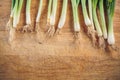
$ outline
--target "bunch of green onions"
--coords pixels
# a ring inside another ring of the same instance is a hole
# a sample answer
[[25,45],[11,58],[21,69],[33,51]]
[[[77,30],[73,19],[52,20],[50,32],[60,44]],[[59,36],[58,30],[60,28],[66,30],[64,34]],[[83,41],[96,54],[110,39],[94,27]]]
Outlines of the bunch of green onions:
[[[106,44],[105,43],[106,40],[109,45],[114,45],[115,43],[114,33],[113,26],[113,19],[115,7],[115,4],[116,0],[71,0],[73,16],[74,28],[75,36],[76,40],[78,38],[78,34],[80,31],[80,24],[78,12],[78,7],[80,2],[81,2],[83,15],[85,24],[87,26],[87,30],[88,36],[90,36],[94,45],[95,45],[97,41],[100,47],[102,47]],[[10,18],[7,24],[7,28],[11,29],[10,30],[10,36],[9,40],[12,41],[15,37],[15,33],[17,26],[19,23],[20,19],[20,15],[23,3],[23,0],[12,0],[12,2]],[[57,10],[58,0],[49,0],[48,8],[47,21],[47,25],[49,28],[47,32],[48,36],[48,37],[52,37],[54,35],[55,31],[55,26],[56,16]],[[67,12],[68,0],[63,0],[63,3],[62,10],[58,25],[58,26],[56,31],[57,35],[64,26],[66,21]],[[27,0],[26,7],[26,24],[23,28],[23,31],[26,32],[28,31],[31,32],[33,31],[33,27],[32,25],[30,12],[31,4],[31,0]],[[37,15],[36,20],[36,32],[40,26],[39,24],[41,16],[43,4],[43,0],[39,0],[39,6]],[[106,22],[105,12],[104,8],[106,7],[107,16],[107,20]],[[87,3],[88,5],[88,11],[87,8]],[[98,13],[100,14],[98,17]],[[97,34],[97,39],[96,37]],[[106,24],[107,23],[109,24]]]
[[10,18],[7,24],[8,28],[9,26],[10,31],[10,35],[9,40],[10,42],[14,40],[12,39],[15,39],[15,33],[17,26],[19,23],[20,19],[20,15],[23,3],[23,0],[12,0],[12,4],[11,11]]
[[48,35],[46,36],[51,37],[54,35],[55,31],[55,21],[56,17],[57,9],[58,0],[49,0],[48,11],[47,21],[47,25],[49,28],[47,32]]
[[[114,10],[115,4],[115,0],[86,0],[81,0],[82,8],[83,15],[85,24],[86,24],[88,31],[88,33],[92,38],[94,46],[97,41],[96,36],[96,31],[97,33],[98,39],[98,43],[100,47],[101,47],[105,46],[105,42],[107,39],[109,44],[113,44],[115,43],[113,31],[113,20]],[[107,28],[105,16],[104,7],[105,9],[104,3],[105,5],[105,1],[106,1],[107,8],[108,24],[108,31]],[[89,14],[88,14],[86,5],[87,1],[88,1],[88,8]],[[98,8],[100,16],[99,14],[99,16],[98,18],[97,9]]]
[[80,0],[71,0],[72,8],[73,14],[74,26],[75,38],[77,39],[78,38],[78,34],[80,31],[80,25],[78,13],[78,6],[80,2]]
[[36,22],[36,30],[35,28],[36,32],[40,27],[39,24],[41,16],[42,10],[43,0],[39,0],[39,6],[37,15]]
[[58,34],[62,28],[63,28],[66,21],[67,11],[68,0],[63,0],[62,12],[61,13],[60,19],[58,25],[58,29],[57,27],[56,33]]
[[33,28],[31,20],[31,13],[30,15],[31,7],[31,0],[27,0],[26,7],[26,24],[23,28],[23,32],[32,32],[33,30]]
[[[92,4],[93,6],[93,18],[94,22],[97,32],[97,33],[99,40],[99,46],[101,46],[105,45],[105,41],[107,40],[108,44],[111,45],[115,44],[114,34],[113,29],[113,20],[115,5],[115,1],[117,0],[93,0]],[[104,8],[105,8],[104,3],[106,5],[107,17],[108,17],[107,21],[108,25],[106,25],[106,22]],[[98,7],[100,16],[99,17],[101,18],[99,19],[101,20],[97,19],[96,7],[97,9],[97,5],[98,3]]]

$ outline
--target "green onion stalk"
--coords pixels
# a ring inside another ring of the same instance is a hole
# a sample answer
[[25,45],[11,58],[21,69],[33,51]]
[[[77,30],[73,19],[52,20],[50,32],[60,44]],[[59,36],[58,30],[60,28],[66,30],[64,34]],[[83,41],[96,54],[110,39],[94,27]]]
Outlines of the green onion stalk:
[[6,26],[6,30],[9,30],[12,25],[13,21],[13,16],[15,3],[15,0],[12,0],[11,9],[10,17],[8,22]]
[[87,25],[85,26],[89,26],[88,27],[92,25],[92,24],[87,12],[86,3],[87,0],[81,0],[82,8],[83,15],[85,24]]
[[94,23],[97,33],[98,39],[99,47],[101,47],[105,46],[103,35],[100,25],[98,20],[97,13],[96,8],[97,10],[97,5],[99,0],[92,0],[93,14],[93,19]]
[[68,0],[63,0],[62,12],[61,13],[60,19],[58,25],[58,29],[57,27],[56,34],[57,32],[57,35],[64,26],[66,21],[67,11]]
[[16,2],[14,14],[13,21],[13,28],[17,28],[17,26],[20,20],[20,15],[23,3],[23,0],[15,0],[17,1],[15,2],[19,1],[18,2],[17,4]]
[[[11,20],[11,21],[10,25],[11,23],[10,27],[9,38],[9,42],[12,42],[15,38],[15,28],[13,28],[14,21],[15,15],[16,11],[17,13],[18,4],[18,0],[16,0],[14,4],[14,1],[12,1],[12,11],[10,16]],[[13,8],[13,6],[14,6],[14,7]]]
[[52,6],[52,0],[49,0],[48,6],[47,19],[47,27],[51,26],[50,25],[50,18]]
[[39,0],[39,6],[37,15],[36,22],[36,30],[35,28],[36,32],[39,28],[40,27],[39,24],[42,11],[43,0]]
[[106,6],[107,10],[108,24],[108,40],[107,40],[109,45],[114,45],[115,43],[114,33],[113,26],[113,20],[115,8],[115,4],[116,0],[106,0]]
[[19,6],[18,11],[18,15],[17,24],[19,24],[20,20],[20,15],[21,13],[24,0],[19,0],[19,5],[18,3]]
[[15,4],[13,5],[12,3],[12,7],[13,6],[15,7],[11,9],[13,9],[11,15],[13,17],[12,21],[12,25],[10,27],[10,33],[9,36],[10,34],[9,40],[10,42],[14,40],[15,38],[15,34],[18,23],[19,25],[20,18],[20,14],[22,9],[23,1],[24,0],[15,0]]
[[80,31],[80,26],[78,13],[78,7],[80,0],[71,0],[72,6],[73,15],[74,25],[75,38],[78,38],[78,34]]
[[23,28],[23,32],[32,32],[33,30],[33,28],[31,20],[31,13],[30,15],[31,7],[31,0],[27,0],[26,7],[26,24]]
[[91,39],[92,37],[92,43],[94,47],[96,43],[96,31],[94,26],[93,17],[93,13],[92,0],[88,0],[88,7],[89,17],[92,25],[89,27],[88,28],[88,34],[90,37]]
[[101,26],[103,34],[104,39],[107,39],[107,30],[105,18],[104,9],[104,0],[99,0],[99,7],[100,19]]
[[92,39],[93,46],[95,46],[96,41],[95,32],[94,25],[93,25],[92,12],[92,0],[88,0],[88,4],[89,6],[88,5],[89,9],[90,18],[87,11],[87,7],[86,6],[87,0],[81,0],[82,8],[83,15],[85,24],[86,24],[88,31],[87,29],[88,33],[87,31],[89,37]]
[[93,16],[93,14],[92,9],[93,11],[92,4],[92,0],[88,0],[88,6],[89,16],[92,24],[91,28],[92,26],[92,29],[94,29]]
[[55,22],[56,17],[57,9],[58,0],[52,0],[52,10],[49,11],[51,11],[50,18],[50,23],[49,28],[47,32],[49,37],[52,37],[54,35],[55,31],[55,26],[54,28]]

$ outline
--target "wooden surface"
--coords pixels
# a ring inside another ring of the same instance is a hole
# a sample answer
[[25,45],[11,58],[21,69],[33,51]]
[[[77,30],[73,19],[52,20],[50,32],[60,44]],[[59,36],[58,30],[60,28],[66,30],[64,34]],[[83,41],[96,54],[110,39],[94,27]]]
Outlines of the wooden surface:
[[[120,54],[114,51],[108,52],[106,52],[103,50],[95,48],[92,47],[90,39],[89,39],[84,31],[85,24],[84,26],[83,18],[81,12],[81,7],[79,7],[80,21],[82,25],[81,26],[82,28],[80,37],[80,44],[77,44],[77,45],[73,43],[73,25],[71,9],[70,1],[69,1],[67,21],[60,35],[57,36],[43,44],[39,44],[36,39],[36,34],[34,33],[25,34],[21,33],[17,33],[17,37],[13,44],[11,45],[8,44],[8,32],[4,31],[5,30],[5,26],[9,18],[10,12],[10,7],[11,1],[9,0],[0,0],[0,80],[120,80]],[[116,40],[116,46],[120,47],[120,7],[119,9],[120,4],[120,0],[117,0],[115,12],[114,23],[115,38]],[[42,13],[42,17],[40,23],[42,30],[42,34],[44,34],[47,28],[46,27],[46,19],[47,0],[43,0],[44,2],[44,7]],[[31,8],[32,22],[34,23],[35,18],[37,11],[38,5],[38,1],[40,0],[32,0],[32,4]],[[25,6],[24,6],[22,11],[20,25],[19,23],[19,27],[23,27],[25,24]],[[59,4],[57,13],[56,26],[59,19],[61,9],[62,1],[63,0],[58,0]],[[44,38],[43,36],[40,40]]]

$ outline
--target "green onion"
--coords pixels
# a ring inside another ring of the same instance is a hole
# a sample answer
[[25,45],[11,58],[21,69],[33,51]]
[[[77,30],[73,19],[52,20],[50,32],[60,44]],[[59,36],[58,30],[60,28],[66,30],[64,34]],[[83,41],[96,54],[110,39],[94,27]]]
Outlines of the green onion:
[[93,11],[92,4],[92,0],[88,0],[88,3],[89,15],[92,25],[91,27],[94,29],[93,16],[93,14],[92,9]]
[[104,3],[103,1],[105,0],[99,0],[99,6],[100,18],[101,26],[103,34],[104,39],[107,39],[107,30],[105,18],[104,9],[104,5],[103,7]]
[[18,22],[19,24],[21,10],[22,9],[23,1],[24,0],[16,0],[15,8],[13,21],[13,27],[16,28],[17,28]]
[[31,21],[30,8],[31,10],[30,6],[31,8],[31,0],[27,0],[26,7],[26,24],[23,28],[23,32],[28,32],[26,31],[32,32],[33,30],[32,24]]
[[40,28],[39,27],[39,25],[41,14],[42,10],[43,0],[39,0],[39,7],[36,20],[36,29]]
[[16,0],[12,0],[11,12],[10,17],[14,17],[13,16],[15,9]]
[[116,0],[106,0],[106,6],[107,10],[108,24],[108,44],[111,45],[115,44],[114,32],[113,27],[113,19],[115,8],[115,4]]
[[81,0],[82,8],[82,10],[84,18],[85,23],[87,26],[91,26],[92,24],[88,16],[86,5],[86,0]]
[[16,28],[17,27],[17,23],[18,13],[18,8],[19,0],[16,0],[15,8],[13,18],[13,27]]
[[74,25],[75,37],[78,38],[78,34],[80,31],[80,26],[78,13],[78,5],[80,1],[81,0],[71,0],[72,6],[73,15]]
[[93,18],[94,22],[98,35],[98,36],[102,36],[102,33],[99,22],[98,20],[96,11],[97,7],[98,0],[93,0],[92,4],[93,6]]
[[[89,14],[89,19],[91,23],[91,25],[86,28],[88,28],[88,32],[87,32],[89,37],[92,39],[92,43],[94,47],[96,43],[96,31],[94,27],[93,18],[93,11],[92,4],[92,0],[88,0],[88,10]],[[87,11],[87,7],[86,10]],[[83,9],[84,9],[84,8],[83,7]],[[87,13],[86,14],[88,15]]]
[[15,0],[12,0],[11,11],[9,20],[6,26],[6,30],[9,30],[13,23],[13,16],[15,3]]
[[17,25],[19,23],[20,19],[20,15],[22,8],[23,4],[23,0],[19,0],[19,2],[18,7],[19,5],[18,10],[17,16],[18,14]]
[[52,6],[52,10],[50,11],[52,11],[50,15],[50,28],[48,29],[48,33],[47,31],[49,37],[52,37],[54,35],[55,29],[54,24],[55,26],[55,21],[57,10],[57,6],[58,0],[52,0],[53,2]]
[[97,31],[98,40],[99,44],[99,47],[103,47],[105,44],[104,43],[103,34],[99,23],[96,10],[97,10],[97,5],[99,0],[94,0],[92,1],[93,13],[93,19],[95,26],[95,27]]
[[[10,28],[10,33],[9,36],[10,34],[9,40],[10,42],[14,40],[15,38],[15,32],[20,19],[20,15],[23,3],[23,0],[15,0],[17,1],[12,1],[12,13],[11,11],[12,22]],[[13,9],[13,7],[14,7],[14,8]]]
[[[82,8],[83,15],[85,24],[86,25],[88,30],[87,29],[88,33],[87,31],[89,37],[92,39],[93,46],[95,46],[96,39],[95,36],[95,31],[93,23],[92,12],[92,0],[88,0],[89,10],[89,16],[88,14],[86,4],[87,0],[81,0]],[[89,17],[90,14],[90,19]]]
[[49,27],[50,23],[50,18],[52,5],[52,0],[49,0],[48,8],[47,19],[47,24]]
[[63,0],[62,12],[60,18],[58,25],[58,29],[57,29],[56,33],[59,33],[60,29],[62,29],[65,23],[67,14],[67,10],[68,0]]
[[[11,16],[13,16],[13,19],[12,19],[13,21],[12,21],[12,24],[10,28],[10,32],[9,32],[9,41],[12,42],[15,39],[15,28],[13,28],[17,26],[17,11],[18,9],[17,9],[18,8],[18,0],[15,1],[15,4],[13,9],[13,11]],[[15,26],[13,27],[13,26]]]

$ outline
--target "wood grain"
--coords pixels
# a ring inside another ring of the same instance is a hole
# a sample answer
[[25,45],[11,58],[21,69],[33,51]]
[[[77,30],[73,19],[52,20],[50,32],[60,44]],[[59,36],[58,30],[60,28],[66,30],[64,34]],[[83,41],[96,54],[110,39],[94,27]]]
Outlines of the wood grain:
[[[11,0],[0,0],[0,80],[120,80],[120,54],[114,51],[110,52],[106,52],[103,50],[96,48],[92,47],[90,39],[89,39],[84,30],[85,25],[83,21],[83,17],[81,11],[81,7],[79,7],[79,13],[82,31],[81,29],[80,41],[80,44],[74,44],[73,41],[74,41],[73,36],[73,20],[71,10],[70,0],[69,1],[67,17],[67,20],[65,25],[60,35],[57,36],[43,44],[40,44],[37,42],[36,33],[29,33],[25,34],[17,32],[17,37],[13,44],[9,46],[8,40],[8,36],[9,36],[7,31],[3,31],[5,30],[5,26],[9,18],[10,12],[10,8]],[[120,47],[120,27],[119,29],[120,23],[120,7],[119,9],[120,4],[120,0],[115,0],[117,1],[116,6],[114,20],[114,27],[116,42],[116,46]],[[43,6],[44,5],[42,13],[42,17],[40,23],[41,31],[43,35],[44,35],[47,28],[46,26],[47,8],[47,1],[49,0],[43,0],[44,2]],[[35,26],[35,19],[38,7],[38,1],[40,0],[32,0],[31,13],[32,18],[32,22]],[[21,14],[21,20],[18,27],[20,28],[24,26],[25,24],[25,3]],[[57,26],[60,15],[61,10],[62,0],[58,0],[58,7],[56,23],[56,28]],[[44,38],[44,36],[41,38],[40,36],[40,40]]]

